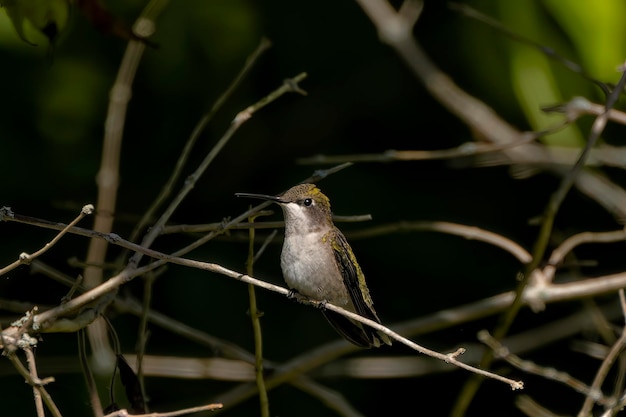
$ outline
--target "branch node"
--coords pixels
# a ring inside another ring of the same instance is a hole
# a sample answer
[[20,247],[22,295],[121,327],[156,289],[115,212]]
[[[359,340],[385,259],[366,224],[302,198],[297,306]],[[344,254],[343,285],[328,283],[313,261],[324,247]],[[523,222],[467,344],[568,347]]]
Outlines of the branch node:
[[523,381],[514,381],[514,382],[510,384],[511,387],[513,391],[518,390],[524,389],[524,385]]
[[82,207],[81,213],[85,215],[90,215],[94,212],[95,208],[93,204],[88,204]]
[[34,320],[34,317],[38,310],[38,306],[36,306],[30,311],[26,311],[26,312],[23,317],[11,323],[11,326],[20,328],[29,326]]
[[298,85],[298,81],[294,78],[289,78],[284,80],[284,85],[288,86],[291,92],[293,92],[306,96],[309,94]]
[[27,348],[34,347],[37,345],[38,341],[36,338],[31,336],[26,333],[23,333],[20,339],[17,341],[16,346],[21,349],[25,349]]
[[4,206],[0,208],[0,221],[6,221],[5,218],[14,218],[14,214],[11,209],[10,207]]
[[455,352],[450,353],[446,355],[447,357],[446,362],[449,363],[455,360],[456,360],[457,357],[465,353],[466,351],[466,349],[461,347],[462,348],[458,348]]
[[29,264],[31,260],[31,255],[25,252],[21,252],[23,253],[20,253],[18,258],[19,258],[20,263],[25,264]]
[[237,125],[241,124],[246,121],[250,119],[252,116],[253,111],[252,107],[249,107],[239,112],[235,117],[232,122],[232,124]]

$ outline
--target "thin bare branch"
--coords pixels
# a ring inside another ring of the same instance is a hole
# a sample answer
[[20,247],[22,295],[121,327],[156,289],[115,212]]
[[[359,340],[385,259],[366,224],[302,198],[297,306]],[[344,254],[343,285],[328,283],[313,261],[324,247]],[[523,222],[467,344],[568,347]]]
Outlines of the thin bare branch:
[[[83,207],[79,215],[67,225],[63,227],[59,233],[49,242],[47,243],[41,248],[32,254],[25,253],[21,253],[18,260],[11,264],[1,269],[0,270],[0,276],[1,276],[23,264],[28,264],[51,248],[74,226],[87,215],[92,214],[94,209],[93,205],[88,204]],[[0,215],[0,219],[11,217],[12,213],[9,208],[4,208],[2,215]]]
[[559,382],[566,385],[599,403],[607,403],[607,400],[599,389],[595,389],[589,386],[565,372],[559,371],[554,368],[540,366],[530,361],[524,360],[510,352],[510,350],[490,335],[488,331],[483,330],[478,333],[478,339],[492,349],[496,357],[503,359],[516,368],[525,372],[541,376],[545,378]]
[[[52,377],[45,380],[34,379],[31,373],[26,369],[17,356],[15,352],[7,352],[7,356],[18,372],[40,395],[53,417],[62,417],[62,415],[52,398],[43,385],[54,380]],[[6,343],[3,336],[3,344]]]
[[270,41],[265,38],[263,38],[255,50],[247,59],[244,65],[228,87],[216,101],[211,108],[200,120],[196,125],[193,130],[183,149],[169,178],[162,188],[159,194],[151,205],[145,212],[140,220],[134,228],[130,236],[129,240],[136,241],[140,233],[155,216],[156,212],[171,194],[174,186],[179,178],[195,144],[217,112],[240,84],[248,74],[259,58],[271,45]]
[[[32,381],[39,381],[35,359],[34,354],[29,345],[23,349],[26,354],[27,361],[30,375]],[[42,399],[40,391],[37,387],[33,385],[33,391],[36,411],[38,417],[45,417],[45,413]]]
[[103,411],[94,377],[89,362],[87,352],[87,348],[85,340],[86,339],[85,330],[81,329],[77,334],[79,359],[81,367],[85,380],[91,406],[93,413],[95,417],[103,417]]
[[[260,320],[262,314],[258,308],[254,284],[248,284],[249,306],[249,313],[253,330],[255,351],[255,374],[259,398],[260,413],[261,417],[269,417],[270,413],[269,408],[269,401],[265,382],[263,362],[263,345],[262,330]],[[246,271],[248,275],[252,275],[255,260],[254,249],[254,242],[255,228],[249,228],[249,242],[248,255],[246,265]],[[253,223],[257,215],[249,217],[249,222]]]
[[[626,342],[626,323],[623,328],[621,336],[615,342],[606,356],[597,372],[591,386],[592,392],[600,390],[609,371],[613,364],[617,359],[619,355],[624,349]],[[585,400],[578,414],[578,417],[585,417],[590,416],[596,399],[592,396],[586,396]],[[620,298],[620,302],[624,316],[626,317],[626,301],[623,288],[620,288],[618,292]]]
[[138,414],[131,414],[126,410],[118,410],[103,417],[174,417],[197,413],[204,411],[213,411],[218,410],[222,408],[222,404],[210,404],[208,405],[200,406],[183,409],[171,412],[158,413]]
[[[297,84],[306,78],[306,73],[300,73],[293,78],[285,81],[282,86],[273,91],[256,103],[248,107],[236,115],[229,128],[211,150],[193,173],[187,179],[183,187],[164,211],[160,217],[143,239],[141,245],[145,247],[149,247],[160,233],[163,227],[171,217],[174,212],[184,199],[193,188],[195,184],[222,149],[230,140],[238,129],[256,112],[288,92],[301,92]],[[142,257],[142,253],[135,253],[129,261],[129,265],[137,265]]]
[[577,246],[588,243],[613,243],[626,240],[626,231],[624,229],[620,230],[607,232],[584,232],[571,236],[563,241],[558,247],[553,250],[542,275],[544,279],[543,283],[544,285],[552,282],[557,268],[563,261],[568,254]]
[[475,240],[484,242],[500,248],[511,254],[523,264],[528,264],[531,260],[531,256],[529,252],[517,243],[503,236],[474,226],[470,226],[448,222],[436,221],[423,221],[413,222],[405,221],[403,222],[392,223],[351,232],[350,236],[355,239],[407,231],[431,231],[445,233],[463,237],[469,240]]
[[[215,231],[223,228],[223,222],[215,223],[192,225],[172,225],[164,226],[162,233],[162,235],[176,233],[197,233]],[[275,229],[284,227],[284,221],[263,221],[265,222],[251,224],[251,223],[242,222],[229,228],[232,230],[245,230],[253,227],[256,229]],[[361,215],[342,216],[333,214],[332,218],[334,222],[360,222],[371,221],[373,217],[369,214]],[[256,212],[263,215],[270,215],[274,213],[272,210]]]
[[[190,260],[168,255],[133,244],[115,236],[115,243],[125,242],[120,246],[130,247],[139,253],[176,264],[209,270],[267,289],[280,293],[287,296],[289,290],[230,270],[219,265]],[[470,366],[456,360],[456,358],[426,349],[390,330],[384,326],[331,304],[325,304],[327,308],[354,319],[382,331],[395,339],[421,353],[427,354],[465,369],[506,382],[513,388],[521,388],[521,383],[513,381]],[[98,287],[54,309],[42,313],[35,318],[42,330],[46,328],[45,323],[57,317],[67,309],[79,307],[83,296],[92,299],[96,290],[104,294],[126,282],[126,276],[121,273],[116,277],[112,278]],[[134,274],[144,273],[153,269],[157,261],[135,270]],[[319,306],[319,302],[310,301],[311,304]]]
[[[145,42],[141,42],[137,39],[131,39],[128,44],[118,70],[115,81],[110,91],[108,107],[104,127],[104,133],[100,166],[96,177],[97,189],[97,204],[98,210],[94,219],[93,229],[100,232],[109,233],[113,229],[114,215],[117,204],[122,142],[127,110],[132,94],[133,83],[145,48]],[[85,259],[86,265],[83,275],[84,285],[88,288],[92,288],[100,284],[104,280],[102,266],[105,261],[108,246],[108,242],[100,239],[90,239]],[[110,345],[106,328],[101,320],[97,320],[88,327],[88,337],[90,342],[92,354],[97,362],[104,364],[114,365],[114,356]],[[151,0],[143,10],[135,26],[142,34],[149,36],[154,32],[154,22],[157,16],[167,4],[167,0]]]

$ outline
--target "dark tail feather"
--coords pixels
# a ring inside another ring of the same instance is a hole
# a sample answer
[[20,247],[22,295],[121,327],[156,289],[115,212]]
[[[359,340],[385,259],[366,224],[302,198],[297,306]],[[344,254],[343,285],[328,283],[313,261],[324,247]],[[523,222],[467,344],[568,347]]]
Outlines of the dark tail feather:
[[324,309],[323,313],[327,320],[337,332],[350,342],[360,347],[366,348],[377,347],[381,345],[381,341],[387,344],[391,344],[391,343],[386,335],[381,335],[375,330],[358,322],[353,321],[335,312]]

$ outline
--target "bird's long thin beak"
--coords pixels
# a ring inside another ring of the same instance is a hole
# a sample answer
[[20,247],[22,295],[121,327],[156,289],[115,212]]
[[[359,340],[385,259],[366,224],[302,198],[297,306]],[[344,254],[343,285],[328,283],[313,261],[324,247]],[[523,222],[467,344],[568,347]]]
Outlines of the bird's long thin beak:
[[276,196],[266,195],[261,194],[243,193],[235,193],[235,196],[240,197],[252,198],[266,200],[278,203],[284,202],[283,201],[280,197]]

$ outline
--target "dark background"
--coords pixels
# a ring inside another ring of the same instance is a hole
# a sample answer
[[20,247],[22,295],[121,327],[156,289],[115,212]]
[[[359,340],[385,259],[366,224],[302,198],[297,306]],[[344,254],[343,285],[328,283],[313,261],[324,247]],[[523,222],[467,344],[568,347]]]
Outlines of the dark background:
[[[240,111],[279,86],[283,80],[306,70],[308,77],[301,85],[309,95],[288,94],[253,116],[231,140],[172,218],[173,223],[210,223],[241,213],[249,202],[234,197],[234,192],[279,193],[327,165],[299,165],[296,159],[319,154],[379,153],[388,150],[431,150],[452,148],[475,139],[466,126],[434,101],[391,49],[380,43],[373,25],[354,1],[303,2],[232,0],[171,2],[157,20],[156,49],[147,49],[138,72],[126,121],[115,232],[125,237],[166,181],[193,127],[228,85],[264,35],[274,43],[202,135],[184,174],[190,174]],[[521,264],[501,250],[479,242],[441,234],[421,232],[392,234],[368,239],[350,239],[350,231],[400,221],[442,220],[476,226],[504,235],[530,249],[539,231],[528,220],[541,214],[559,179],[544,173],[521,181],[512,178],[507,167],[477,167],[472,158],[457,160],[357,164],[317,184],[330,198],[336,215],[372,214],[373,222],[342,225],[358,257],[382,320],[389,325],[514,289]],[[0,20],[0,179],[0,204],[22,214],[63,222],[72,220],[82,205],[95,202],[103,129],[109,93],[127,41],[99,32],[75,12],[50,62],[44,42],[34,48],[19,40],[7,19]],[[530,48],[508,40],[504,34],[450,11],[444,2],[427,0],[414,34],[434,61],[460,85],[521,130],[537,129],[515,93],[513,48]],[[252,350],[246,285],[218,276],[172,265],[154,286],[153,309]],[[574,37],[551,2],[520,0],[517,13],[493,1],[465,1],[533,40],[551,46],[604,81],[616,82],[626,47],[619,27],[621,6],[607,1],[607,22],[565,0],[573,11],[597,24],[587,32],[603,27],[605,54]],[[469,373],[457,370],[451,373],[392,380],[322,379],[366,415],[446,415]],[[337,337],[318,312],[258,289],[267,358],[280,362]],[[232,383],[148,378],[147,389],[153,410],[160,411],[201,404],[231,387]],[[612,230],[620,227],[610,214],[574,190],[566,200],[555,224],[555,238],[586,230]],[[0,298],[55,305],[67,289],[22,267],[1,278]],[[526,393],[558,413],[576,413],[584,397],[555,383],[499,367],[510,377],[526,379]],[[55,234],[26,225],[4,223],[0,225],[0,266],[14,261],[20,252],[34,252]],[[599,362],[571,352],[567,339],[527,355],[543,365],[557,366],[590,383]],[[65,416],[89,415],[87,394],[74,362],[69,373],[59,372],[50,390]],[[5,360],[0,380],[3,415],[34,415],[31,390]],[[292,387],[282,386],[270,392],[271,415],[333,415],[323,404]],[[514,415],[514,393],[504,384],[487,381],[467,414],[472,415]],[[188,255],[243,272],[248,246],[225,238],[210,243]],[[494,327],[495,318],[419,337],[416,342],[445,352],[474,339],[477,330]],[[42,376],[59,355],[71,362],[76,356],[76,337],[71,335],[45,335],[37,350]],[[599,102],[604,96],[587,81],[552,62],[554,88],[566,100],[577,94]],[[211,356],[201,348],[153,326],[147,354]],[[85,257],[87,239],[69,235],[43,257],[44,261],[75,277],[81,270],[67,266],[68,257]],[[579,303],[554,305],[538,315],[524,309],[513,329],[513,334],[577,310]],[[623,269],[622,247],[611,246],[583,253],[599,262],[594,275]],[[281,285],[278,240],[256,265],[255,276]],[[112,316],[125,352],[134,352],[137,319]],[[131,23],[145,2],[110,0],[104,3],[117,16]],[[159,238],[154,248],[168,253],[195,239],[184,235]],[[226,412],[230,417],[258,414],[255,398]],[[415,355],[399,345],[358,355]],[[622,127],[611,127],[605,140],[620,145]],[[141,297],[142,285],[137,279],[127,290]],[[586,137],[590,119],[578,123],[580,137]],[[109,248],[110,260],[120,253],[118,247]],[[17,316],[5,313],[2,326]],[[619,184],[622,173],[610,172]],[[566,145],[580,145],[575,137]]]

